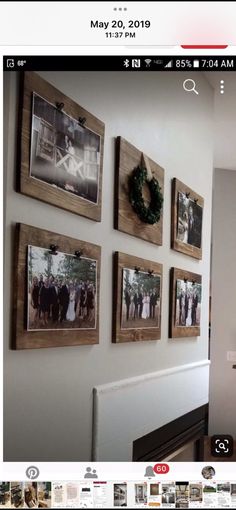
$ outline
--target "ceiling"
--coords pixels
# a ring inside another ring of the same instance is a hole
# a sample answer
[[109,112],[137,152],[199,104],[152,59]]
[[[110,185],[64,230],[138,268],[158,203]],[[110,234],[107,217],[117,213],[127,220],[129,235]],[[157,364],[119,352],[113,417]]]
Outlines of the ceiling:
[[[215,90],[214,105],[214,124],[215,128],[214,139],[214,167],[231,170],[236,170],[236,72],[206,72],[205,75],[208,81]],[[220,81],[224,79],[224,94],[220,94]]]

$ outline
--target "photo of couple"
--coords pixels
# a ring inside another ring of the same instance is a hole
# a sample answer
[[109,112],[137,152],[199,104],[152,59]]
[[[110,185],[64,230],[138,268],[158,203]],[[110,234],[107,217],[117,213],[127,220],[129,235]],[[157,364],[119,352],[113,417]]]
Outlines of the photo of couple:
[[46,183],[59,188],[70,193],[77,195],[93,203],[98,203],[98,188],[100,168],[100,136],[96,133],[86,127],[79,124],[78,120],[74,119],[35,93],[33,93],[33,108],[31,142],[31,152],[30,175]]
[[123,271],[122,308],[121,329],[133,329],[153,327],[159,327],[160,319],[160,301],[161,281],[161,277],[156,274],[124,268]]
[[177,279],[176,283],[177,287],[176,292],[176,326],[183,327],[200,326],[201,312],[201,293],[202,289],[202,285],[194,282]]
[[202,239],[202,219],[203,211],[202,207],[198,205],[197,201],[190,199],[186,194],[179,192],[178,195],[178,214],[177,235],[177,239],[186,244],[188,244],[201,249]]
[[33,246],[28,246],[28,330],[32,330],[79,329],[95,329],[96,325],[96,296],[97,264],[96,260],[83,257],[80,258],[60,252],[54,254],[49,250]]

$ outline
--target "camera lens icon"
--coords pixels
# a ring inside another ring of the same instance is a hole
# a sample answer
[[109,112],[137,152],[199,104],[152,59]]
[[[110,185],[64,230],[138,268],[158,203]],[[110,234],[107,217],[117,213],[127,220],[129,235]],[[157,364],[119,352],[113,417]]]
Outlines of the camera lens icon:
[[232,436],[228,435],[213,435],[211,439],[211,452],[212,456],[217,457],[230,457],[234,454],[233,453],[234,444]]

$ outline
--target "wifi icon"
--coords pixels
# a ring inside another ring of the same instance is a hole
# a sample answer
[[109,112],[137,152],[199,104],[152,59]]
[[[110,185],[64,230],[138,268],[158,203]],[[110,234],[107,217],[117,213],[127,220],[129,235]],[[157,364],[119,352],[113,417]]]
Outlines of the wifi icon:
[[151,59],[145,59],[146,67],[150,67],[150,65],[152,61]]

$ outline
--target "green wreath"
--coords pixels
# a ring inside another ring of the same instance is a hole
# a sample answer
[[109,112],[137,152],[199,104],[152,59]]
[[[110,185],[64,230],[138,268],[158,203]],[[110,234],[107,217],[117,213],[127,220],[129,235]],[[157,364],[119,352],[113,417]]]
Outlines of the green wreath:
[[[138,167],[134,169],[129,179],[129,200],[131,204],[133,209],[143,223],[153,224],[157,223],[160,219],[162,209],[163,201],[163,195],[162,195],[158,180],[154,177],[150,180],[148,180],[148,176],[146,168],[138,166]],[[148,208],[145,204],[142,193],[142,188],[145,183],[148,185],[150,193],[151,198]]]

